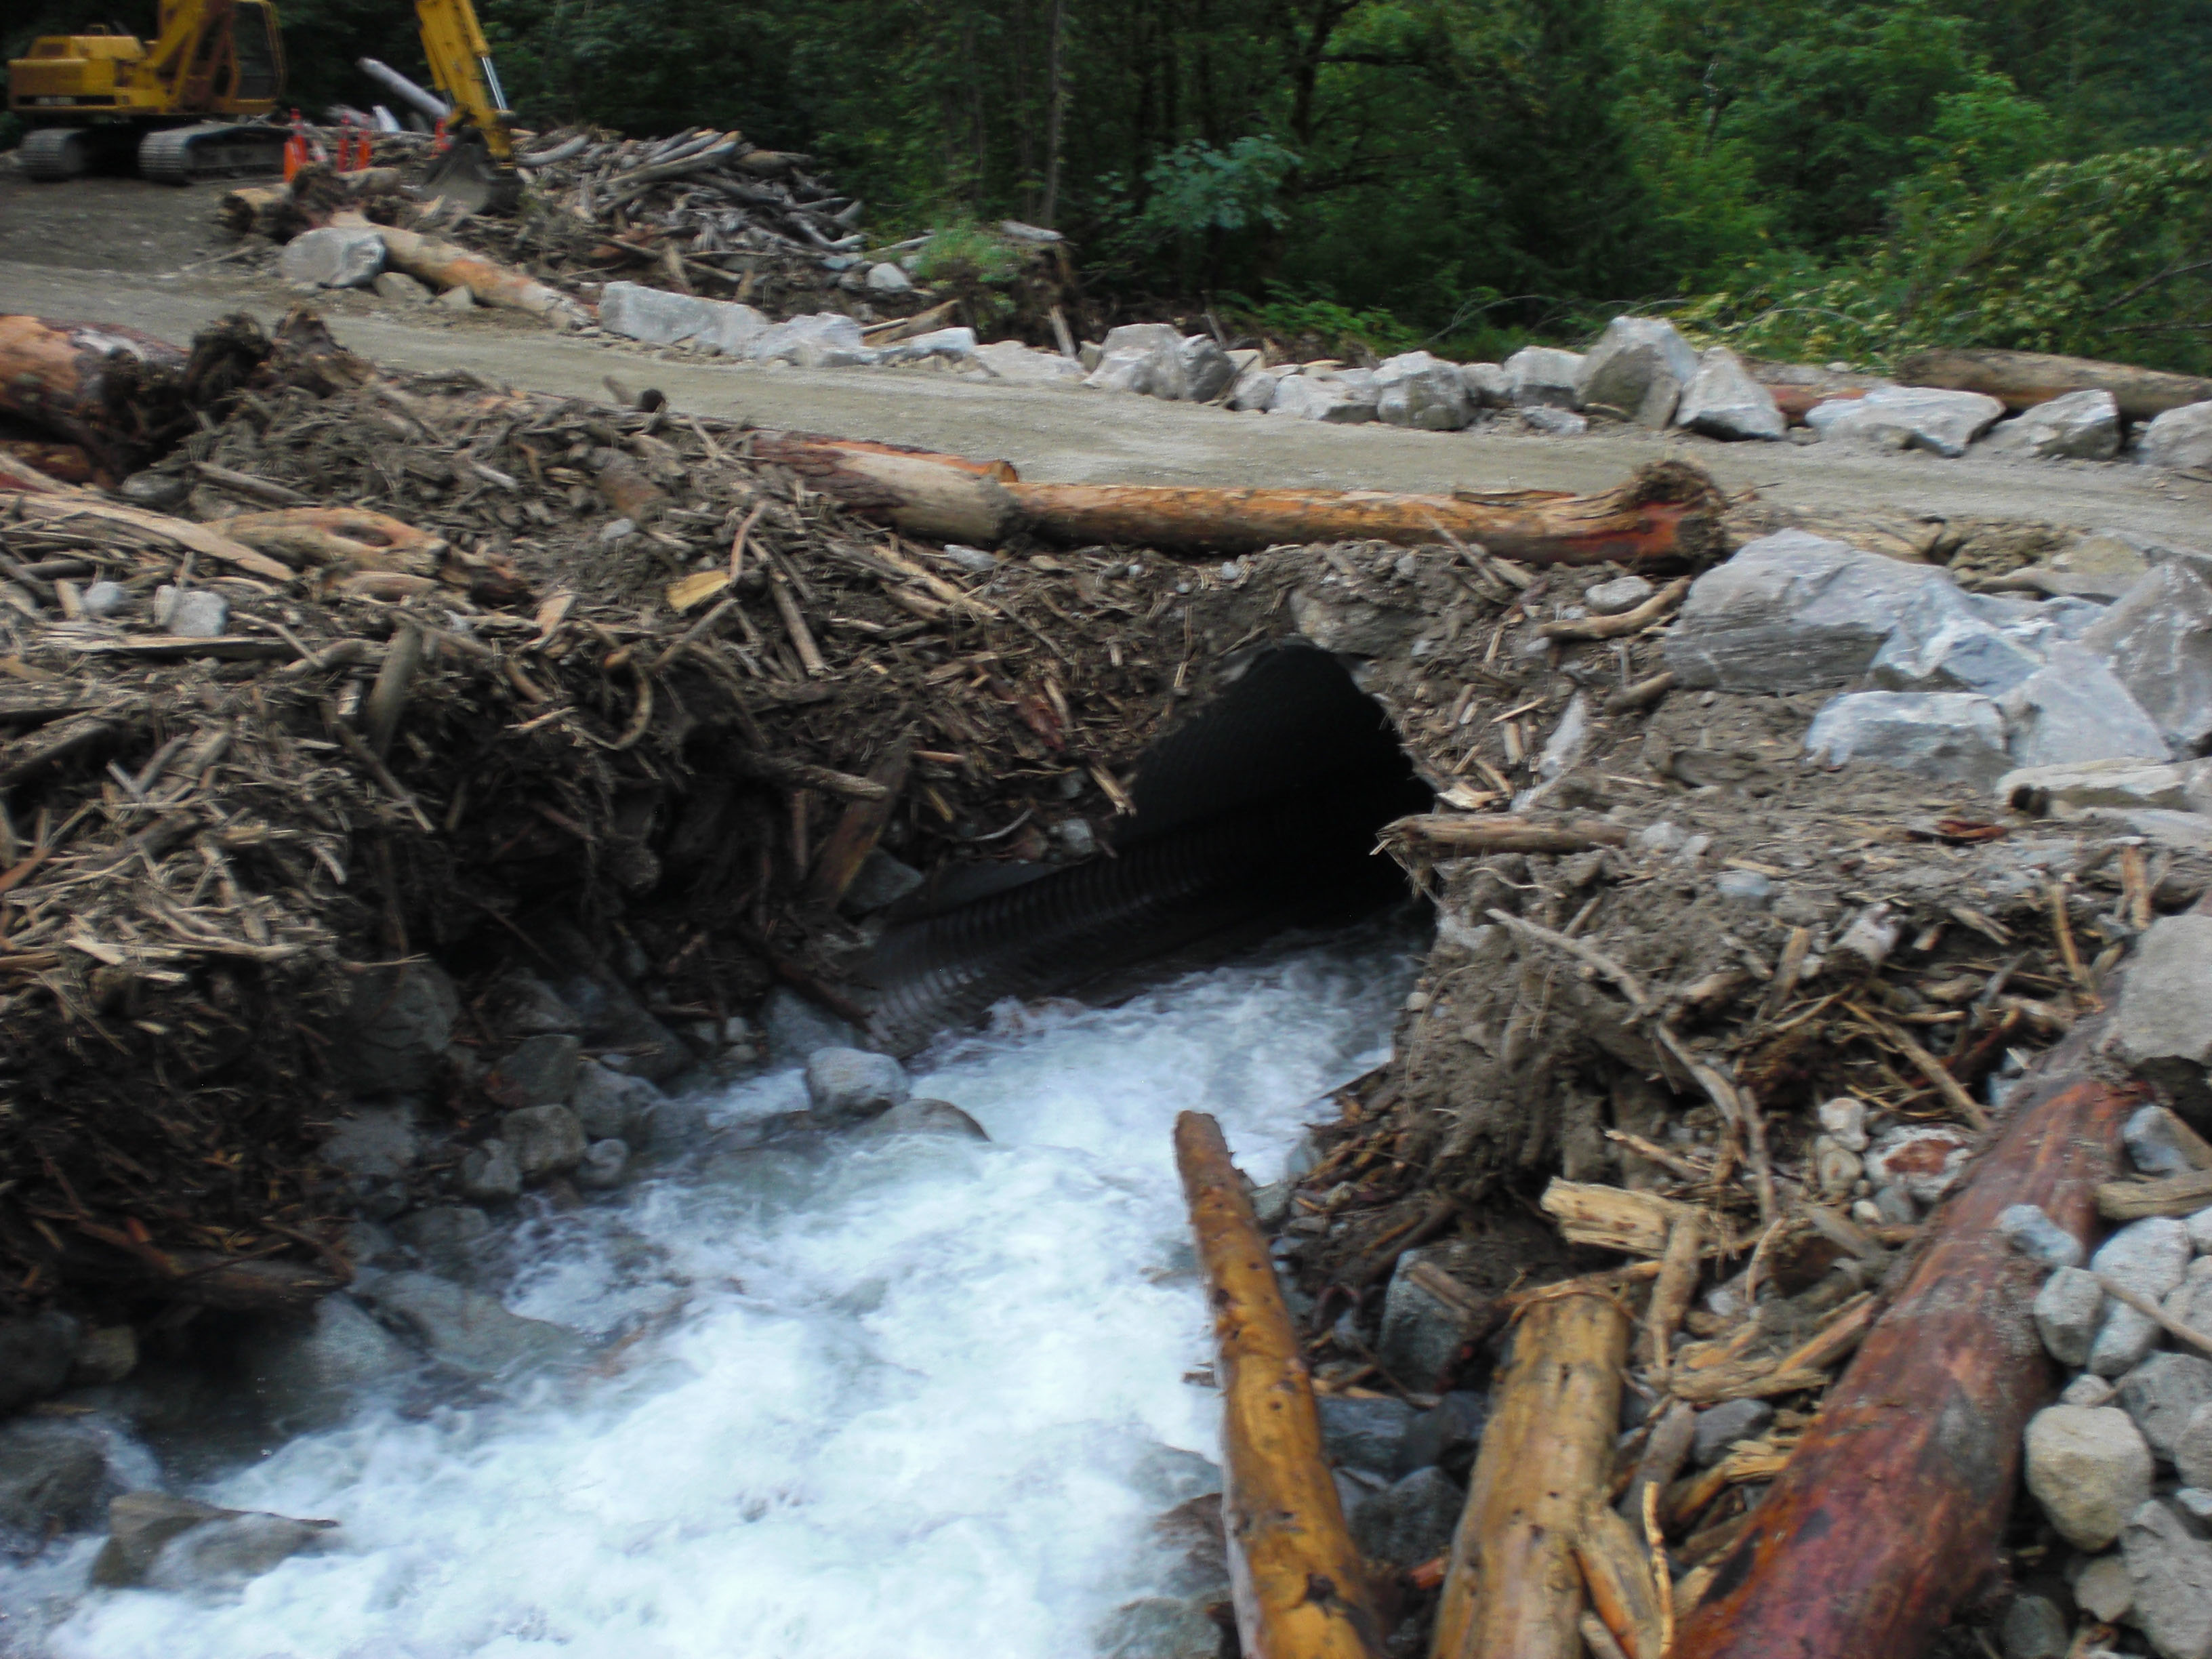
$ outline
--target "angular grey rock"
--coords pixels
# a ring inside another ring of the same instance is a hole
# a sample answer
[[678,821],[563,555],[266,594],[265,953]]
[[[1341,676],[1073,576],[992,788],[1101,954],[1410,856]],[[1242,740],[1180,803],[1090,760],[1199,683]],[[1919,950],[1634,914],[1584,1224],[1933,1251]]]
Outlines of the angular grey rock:
[[379,297],[404,305],[427,304],[432,297],[431,290],[419,281],[404,272],[388,270],[380,272],[371,286]]
[[2007,805],[2025,794],[2032,803],[2029,810],[2066,817],[2100,807],[2127,811],[2157,810],[2212,813],[2212,763],[2162,763],[2124,757],[2117,760],[2068,765],[2016,769],[1999,779],[1993,790],[1996,799]]
[[586,1139],[575,1113],[565,1104],[545,1104],[510,1111],[502,1115],[501,1138],[511,1150],[525,1185],[530,1185],[575,1169],[582,1161],[586,1150]]
[[620,1185],[628,1169],[631,1153],[628,1144],[617,1137],[591,1141],[576,1171],[576,1184],[587,1190],[607,1190]]
[[1577,405],[1577,385],[1583,360],[1582,355],[1551,348],[1528,346],[1511,355],[1501,367],[1510,384],[1510,402],[1515,407],[1544,406],[1572,411]]
[[581,1033],[584,1029],[583,1018],[539,977],[524,970],[505,974],[494,989],[495,1009],[499,1023],[507,1030],[520,1036]]
[[2212,1334],[2212,1261],[2201,1257],[2194,1259],[2182,1285],[2167,1294],[2161,1304],[2164,1313],[2187,1327]]
[[[2122,1227],[2103,1243],[2091,1258],[2091,1272],[2108,1277],[2139,1296],[2158,1302],[2181,1283],[2193,1253],[2185,1223],[2173,1218],[2148,1218]],[[2148,1316],[2116,1301],[2106,1315],[2090,1353],[2087,1368],[2100,1376],[2117,1377],[2133,1368],[2158,1340],[2159,1328]],[[2212,1364],[2206,1364],[2207,1376],[2212,1376]]]
[[1802,531],[1790,530],[1759,538],[1697,580],[1664,642],[1666,663],[1684,685],[1758,691],[1794,691],[1845,684],[1863,674],[1905,616],[1944,605],[1958,591],[1948,574],[1931,567],[1909,565]]
[[1735,354],[1726,347],[1715,346],[1702,353],[1675,413],[1677,424],[1723,440],[1779,441],[1786,436],[1787,423],[1771,392],[1747,371]]
[[818,1048],[854,1046],[859,1034],[850,1026],[784,986],[772,990],[761,1006],[759,1019],[767,1040],[769,1060],[776,1065],[799,1064]]
[[264,1572],[311,1545],[337,1523],[326,1521],[303,1521],[273,1514],[233,1510],[159,1492],[142,1492],[117,1496],[109,1505],[110,1536],[93,1565],[92,1583],[106,1589],[142,1584],[172,1592],[232,1588]]
[[1104,1659],[1215,1659],[1220,1650],[1222,1630],[1207,1613],[1209,1597],[1144,1596],[1120,1604],[1100,1625],[1087,1648]]
[[1573,411],[1540,404],[1530,404],[1520,408],[1517,412],[1521,420],[1530,429],[1550,435],[1568,436],[1583,436],[1589,429],[1589,421],[1584,416]]
[[126,612],[136,602],[129,588],[111,580],[103,579],[89,585],[82,592],[80,602],[86,613],[95,617],[106,618]]
[[181,589],[166,585],[157,588],[152,609],[154,621],[173,636],[191,638],[216,638],[224,634],[228,620],[228,605],[222,596],[205,588]]
[[1582,602],[1593,615],[1614,616],[1632,611],[1651,597],[1655,590],[1652,584],[1642,576],[1629,574],[1595,584],[1584,591]]
[[2212,1659],[2212,1550],[2173,1510],[2160,1503],[2147,1500],[2129,1515],[2121,1538],[2121,1551],[2132,1587],[2132,1620],[2148,1635],[2154,1649],[2166,1659]]
[[1383,1368],[1407,1388],[1419,1391],[1437,1391],[1449,1381],[1465,1338],[1459,1314],[1416,1283],[1410,1275],[1411,1267],[1431,1256],[1431,1251],[1408,1250],[1400,1258],[1387,1291],[1376,1352]]
[[882,349],[879,361],[889,366],[939,359],[958,365],[970,364],[977,356],[977,343],[975,331],[963,325],[928,331],[894,343]]
[[2092,1407],[2111,1405],[2117,1398],[2117,1389],[2110,1380],[2083,1372],[2075,1376],[2059,1394],[2058,1402],[2069,1405]]
[[[2166,1108],[2149,1103],[2132,1114],[2124,1126],[2123,1141],[2138,1172],[2154,1176],[2184,1174],[2197,1167],[2185,1150],[2184,1135],[2189,1133]],[[2192,1226],[2193,1218],[2184,1222],[2185,1229]],[[2207,965],[2212,967],[2212,957],[2204,959]]]
[[11,1412],[61,1389],[67,1379],[82,1330],[78,1320],[57,1311],[48,1310],[27,1317],[0,1320],[0,1413]]
[[811,1111],[828,1122],[857,1121],[874,1117],[908,1099],[911,1085],[898,1062],[886,1055],[851,1048],[825,1048],[808,1055],[805,1071]]
[[2113,673],[2178,751],[2198,754],[2212,738],[2212,580],[2189,563],[2178,561],[2160,565],[2136,584],[2081,636],[2081,647],[2104,657]]
[[895,1106],[866,1123],[860,1133],[866,1135],[921,1134],[988,1140],[990,1136],[973,1117],[951,1102],[927,1098],[910,1098]]
[[2016,1250],[2031,1260],[2048,1267],[2080,1267],[2085,1255],[2083,1243],[2057,1224],[2040,1206],[2030,1204],[2013,1204],[2000,1212],[1996,1225]]
[[594,1061],[586,1060],[579,1064],[570,1103],[586,1135],[592,1139],[621,1138],[637,1146],[647,1143],[653,1111],[666,1098],[659,1089],[642,1078],[616,1072]]
[[877,354],[866,346],[858,321],[841,313],[827,312],[796,317],[763,327],[744,337],[741,354],[757,363],[787,362],[800,368],[817,368],[860,366],[877,362]]
[[484,1212],[473,1206],[448,1205],[428,1207],[404,1216],[392,1224],[392,1232],[399,1243],[438,1264],[463,1258],[469,1247],[489,1234],[491,1224]]
[[471,290],[462,285],[456,285],[441,292],[432,303],[437,307],[449,311],[469,312],[477,307]]
[[2152,1353],[2119,1380],[2118,1401],[2158,1456],[2172,1462],[2184,1431],[2196,1411],[2212,1400],[2212,1361],[2193,1353],[2164,1351]]
[[449,976],[433,963],[414,963],[398,967],[374,969],[353,979],[353,998],[333,1035],[330,1061],[341,1083],[365,1094],[398,1094],[423,1089],[436,1079],[460,1009],[460,999]]
[[1875,684],[1891,690],[1933,691],[1959,690],[1991,696],[2021,683],[2045,665],[2048,629],[2012,623],[1992,608],[1999,602],[1938,586],[1929,592],[1926,604],[1903,615],[1869,667]]
[[2122,422],[2117,402],[2108,391],[2089,390],[2065,394],[2033,407],[1992,428],[1982,442],[1990,452],[2045,459],[2112,459],[2118,453]]
[[1335,1395],[1321,1396],[1317,1402],[1324,1449],[1333,1462],[1394,1480],[1404,1467],[1404,1443],[1416,1415],[1414,1408],[1402,1401],[1389,1397],[1366,1398]]
[[1817,1115],[1823,1130],[1839,1146],[1855,1152],[1863,1151],[1869,1142],[1865,1127],[1867,1110],[1866,1103],[1853,1097],[1841,1096],[1825,1102],[1817,1109]]
[[2070,1630],[2057,1603],[2045,1595],[2023,1593],[2012,1598],[1999,1622],[1999,1642],[2005,1659],[2064,1659],[2070,1645]]
[[79,1421],[30,1418],[0,1424],[0,1549],[39,1548],[53,1530],[73,1530],[94,1517],[109,1477],[106,1441],[99,1431]]
[[1808,413],[1807,422],[1824,441],[1887,449],[1923,448],[1948,458],[1957,458],[2005,413],[1999,399],[1973,392],[1899,386],[1874,387],[1858,399],[1833,400],[1816,405]]
[[1700,1412],[1696,1419],[1692,1453],[1698,1467],[1706,1468],[1719,1462],[1739,1442],[1760,1436],[1773,1421],[1774,1407],[1764,1400],[1745,1399],[1725,1402]]
[[1678,392],[1691,383],[1699,369],[1698,356],[1671,324],[1661,319],[1623,316],[1614,318],[1577,368],[1575,383],[1577,409],[1601,404],[1635,416],[1656,386],[1669,384]]
[[2026,1481],[2056,1529],[2075,1547],[2094,1553],[2108,1547],[2150,1494],[2155,1467],[2149,1447],[2127,1413],[2109,1407],[2088,1408],[2061,1405],[2044,1408],[2031,1419],[2026,1433]]
[[2038,1328],[2047,1352],[2062,1364],[2076,1368],[2087,1364],[2104,1315],[2106,1295],[2094,1274],[2080,1268],[2061,1267],[2053,1272],[2041,1287],[2032,1307]]
[[2081,1610],[2101,1622],[2115,1625],[2131,1609],[2133,1591],[2124,1557],[2115,1552],[2094,1557],[2083,1563],[2072,1585],[2075,1599]]
[[2182,1480],[2191,1487],[2212,1487],[2212,1402],[2196,1406],[2172,1441],[2172,1459]]
[[2167,1091],[2185,1113],[2200,1115],[2212,1107],[2212,1089],[2208,1089],[2208,1068],[2212,1068],[2212,916],[2193,914],[2160,918],[2139,939],[2124,978],[2108,1046],[2132,1069]]
[[1869,691],[1839,696],[1820,710],[1805,737],[1806,753],[1826,765],[1875,763],[1925,777],[1990,784],[2013,763],[2005,748],[2005,726],[1996,702],[1970,693]]
[[2197,468],[2212,465],[2212,400],[2168,410],[2153,419],[2141,434],[2136,453],[2140,464],[2169,468]]
[[927,880],[921,872],[878,847],[864,860],[841,902],[841,908],[852,915],[862,915],[889,908],[921,888]]
[[1386,359],[1376,369],[1377,417],[1387,424],[1430,430],[1458,430],[1468,425],[1473,415],[1472,404],[1458,368],[1421,349]]
[[2051,647],[2048,665],[2002,694],[1998,700],[2009,731],[2009,751],[2017,767],[2045,766],[2128,758],[2161,762],[2167,757],[2167,744],[2162,733],[2102,659],[2081,645],[2062,642]]
[[414,1123],[414,1110],[407,1106],[356,1107],[339,1118],[337,1129],[325,1140],[320,1150],[323,1161],[349,1175],[376,1181],[402,1177],[420,1151],[421,1139]]
[[287,242],[279,255],[278,273],[282,281],[330,288],[363,287],[374,283],[384,266],[386,248],[380,234],[372,228],[352,227],[323,227],[305,231]]
[[1263,412],[1272,408],[1282,376],[1271,369],[1255,365],[1243,371],[1233,386],[1228,401],[1230,409],[1241,412]]
[[1183,336],[1170,324],[1124,325],[1109,331],[1102,345],[1100,360],[1082,383],[1095,389],[1123,392],[1173,400],[1182,398],[1187,384],[1182,361]]
[[1212,403],[1230,391],[1238,377],[1237,367],[1210,333],[1187,337],[1179,348],[1182,399],[1196,403]]
[[485,1091],[495,1100],[511,1109],[566,1103],[573,1093],[581,1056],[581,1042],[574,1035],[558,1033],[528,1037],[499,1061],[483,1082]]
[[605,285],[599,303],[599,325],[608,331],[653,345],[670,345],[701,337],[713,338],[719,323],[717,302],[635,283],[619,282]]
[[870,266],[864,280],[868,292],[894,295],[911,293],[915,285],[904,270],[894,262],[882,261]]
[[1435,1466],[1458,1480],[1467,1476],[1487,1422],[1490,1408],[1486,1395],[1462,1389],[1443,1395],[1435,1407],[1417,1415],[1405,1435],[1401,1467],[1409,1471]]
[[459,1174],[459,1184],[464,1195],[481,1202],[496,1203],[512,1200],[520,1195],[523,1183],[520,1165],[513,1149],[502,1139],[490,1138],[464,1154]]
[[379,1273],[358,1291],[383,1319],[414,1339],[435,1359],[480,1376],[501,1374],[526,1364],[573,1357],[581,1346],[574,1334],[559,1326],[513,1314],[495,1298],[424,1272]]
[[1509,407],[1512,404],[1513,378],[1502,365],[1485,362],[1462,365],[1460,370],[1462,384],[1471,400],[1478,408],[1498,409]]
[[1340,379],[1301,374],[1282,379],[1268,412],[1273,415],[1334,423],[1360,423],[1376,419],[1377,398],[1372,393],[1363,396],[1356,385]]
[[1358,1505],[1350,1522],[1353,1540],[1369,1559],[1409,1568],[1436,1558],[1449,1548],[1466,1497],[1462,1488],[1438,1468],[1425,1468],[1413,1472]]
[[377,1382],[410,1371],[418,1363],[416,1354],[343,1292],[322,1297],[301,1318],[258,1321],[240,1340],[238,1350],[242,1370],[264,1415],[278,1428],[293,1432],[333,1422],[358,1402],[362,1390]]

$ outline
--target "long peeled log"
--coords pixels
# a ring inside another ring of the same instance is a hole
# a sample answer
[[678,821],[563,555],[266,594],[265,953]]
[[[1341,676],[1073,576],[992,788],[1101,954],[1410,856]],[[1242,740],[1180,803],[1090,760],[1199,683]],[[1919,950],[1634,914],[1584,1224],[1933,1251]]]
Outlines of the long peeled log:
[[383,240],[387,262],[393,267],[443,289],[463,287],[482,305],[518,310],[562,326],[586,321],[586,315],[574,300],[513,268],[471,252],[463,247],[394,226],[370,223],[362,214],[349,210],[330,215],[329,224],[372,229]]
[[1176,1121],[1175,1145],[1214,1321],[1224,1408],[1224,1522],[1242,1649],[1249,1659],[1378,1659],[1383,1641],[1358,1553],[1350,1540],[1322,1442],[1317,1412],[1298,1337],[1274,1276],[1269,1252],[1216,1121],[1203,1114],[1183,1113]]
[[2043,1085],[2022,1104],[1935,1221],[1932,1239],[1754,1514],[1751,1528],[1726,1558],[1673,1651],[1674,1659],[1826,1659],[1841,1655],[1916,1656],[1954,1610],[1988,1581],[2014,1493],[2027,1420],[2049,1398],[2055,1379],[2031,1315],[2040,1269],[2012,1249],[1995,1223],[2008,1206],[2035,1204],[2079,1239],[2090,1232],[2095,1186],[2112,1176],[2120,1125],[2143,1094],[2087,1077],[2100,1021],[2087,1023],[2039,1065]]
[[1471,1479],[1468,1499],[1454,1539],[1431,1645],[1431,1659],[1581,1659],[1584,1582],[1573,1554],[1593,1498],[1602,1499],[1611,1470],[1632,1324],[1627,1311],[1609,1294],[1584,1291],[1536,1300],[1527,1307],[1513,1333],[1510,1358],[1494,1386],[1492,1408]]
[[1722,550],[1719,519],[1726,502],[1709,476],[1681,462],[1649,466],[1614,489],[1588,495],[1528,491],[1443,495],[1334,491],[1023,483],[1004,462],[984,463],[808,433],[762,431],[746,434],[748,453],[799,471],[808,483],[860,514],[916,534],[991,546],[1019,532],[1074,545],[1119,543],[1190,552],[1241,552],[1280,544],[1366,539],[1429,545],[1455,538],[1537,566],[1618,562],[1639,568],[1693,565]]
[[82,447],[98,468],[111,474],[127,472],[141,464],[189,420],[184,410],[182,386],[186,355],[170,344],[125,326],[0,314],[0,414],[12,415],[57,437]]
[[2212,400],[2212,380],[2094,360],[2029,352],[1939,349],[1910,354],[1897,365],[1900,384],[1978,392],[1997,398],[2015,411],[2081,390],[2105,390],[2112,395],[2123,417],[2142,421],[2185,404]]
[[1282,544],[1370,540],[1402,544],[1435,544],[1454,536],[1507,557],[1547,566],[1618,562],[1638,568],[1692,562],[1718,546],[1718,519],[1726,504],[1710,477],[1683,462],[1650,465],[1616,489],[1586,496],[1538,491],[1402,495],[1381,492],[1014,483],[1006,488],[1029,530],[1074,544],[1128,544],[1176,550],[1237,553]]

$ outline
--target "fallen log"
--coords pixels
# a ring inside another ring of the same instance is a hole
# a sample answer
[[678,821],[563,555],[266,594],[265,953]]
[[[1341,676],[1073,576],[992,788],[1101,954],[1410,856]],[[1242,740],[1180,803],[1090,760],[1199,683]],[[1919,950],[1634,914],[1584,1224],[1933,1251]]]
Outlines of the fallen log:
[[746,453],[798,470],[807,483],[863,516],[913,532],[988,547],[1019,532],[1075,545],[1118,543],[1190,552],[1238,552],[1282,544],[1367,539],[1407,544],[1437,544],[1455,537],[1537,566],[1618,562],[1643,568],[1696,564],[1723,551],[1721,493],[1705,472],[1677,461],[1648,466],[1620,487],[1588,496],[1530,491],[1427,495],[1364,491],[1311,491],[1022,483],[1010,466],[812,434],[763,432],[746,434]]
[[0,315],[0,414],[13,415],[83,450],[99,471],[114,477],[131,471],[190,423],[182,388],[186,355],[166,343],[127,327],[17,315]]
[[1676,1659],[1771,1659],[1772,1656],[1913,1655],[1987,1579],[2012,1502],[2027,1419],[2049,1398],[2054,1381],[2030,1308],[2042,1269],[2013,1249],[1995,1223],[2006,1206],[2033,1203],[2079,1239],[2090,1232],[2094,1189],[2112,1173],[2120,1126],[2143,1093],[2086,1077],[2100,1021],[2087,1023],[2037,1065],[2045,1085],[2024,1101],[1936,1218],[1923,1252],[1728,1556],[1673,1650]]
[[1493,1402],[1453,1544],[1431,1650],[1431,1659],[1581,1659],[1584,1582],[1574,1556],[1594,1499],[1602,1501],[1610,1474],[1632,1322],[1621,1303],[1602,1291],[1583,1291],[1534,1301],[1525,1308],[1493,1392]]
[[1643,469],[1623,486],[1588,496],[1543,491],[1457,492],[1447,496],[1375,492],[1015,483],[1006,487],[1024,526],[1036,534],[1076,544],[1118,544],[1210,553],[1253,551],[1274,544],[1370,540],[1407,545],[1442,543],[1452,537],[1480,544],[1491,553],[1539,565],[1621,564],[1632,568],[1697,563],[1722,550],[1717,520],[1726,504],[1710,477],[1683,462],[1662,462]]
[[155,540],[173,543],[251,574],[280,582],[290,581],[294,573],[288,566],[208,526],[165,515],[101,501],[82,494],[24,495],[14,509],[22,520],[39,522],[44,529],[66,530],[82,523],[90,537],[106,538],[118,533],[125,541]]
[[1251,1659],[1375,1659],[1382,1650],[1382,1632],[1371,1602],[1362,1559],[1350,1539],[1321,1440],[1319,1419],[1299,1338],[1283,1300],[1268,1250],[1215,1119],[1185,1112],[1177,1118],[1174,1141],[1214,1321],[1224,1409],[1224,1521],[1242,1650]]
[[561,327],[571,326],[588,320],[587,313],[574,300],[519,271],[458,246],[394,226],[374,225],[358,211],[348,210],[329,215],[326,223],[373,229],[384,240],[387,264],[444,290],[463,287],[482,305],[524,312]]
[[817,855],[808,881],[807,897],[813,902],[833,906],[842,899],[888,824],[906,782],[911,758],[910,744],[900,743],[871,769],[868,781],[884,785],[888,793],[878,799],[850,801]]
[[2112,394],[2123,417],[2138,422],[2185,404],[2212,400],[2212,380],[2094,360],[2027,352],[1937,349],[1911,354],[1899,362],[1897,376],[1899,384],[1978,392],[2001,398],[2014,413],[2079,390],[2104,390]]
[[362,508],[306,507],[234,516],[219,521],[224,536],[295,568],[343,565],[351,568],[400,571],[420,575],[434,574],[447,542],[388,515]]
[[1385,842],[1416,842],[1457,854],[1512,852],[1573,853],[1601,845],[1625,846],[1629,834],[1622,826],[1599,820],[1578,820],[1565,823],[1541,824],[1522,817],[1467,814],[1419,814],[1397,819],[1384,826],[1379,836]]

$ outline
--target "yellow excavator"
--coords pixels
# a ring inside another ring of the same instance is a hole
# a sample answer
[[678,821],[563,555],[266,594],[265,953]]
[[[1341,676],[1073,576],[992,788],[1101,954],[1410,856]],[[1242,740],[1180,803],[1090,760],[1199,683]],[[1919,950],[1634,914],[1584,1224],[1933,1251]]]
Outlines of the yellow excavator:
[[[150,41],[101,26],[76,35],[42,37],[9,66],[9,107],[30,126],[19,155],[27,177],[45,182],[70,179],[133,151],[141,177],[179,185],[199,179],[281,173],[289,129],[274,117],[284,93],[284,64],[276,14],[270,0],[161,0],[156,38]],[[505,98],[471,0],[416,0],[417,21],[435,87],[444,94],[447,146],[431,172],[434,187],[476,211],[510,211],[520,194]]]

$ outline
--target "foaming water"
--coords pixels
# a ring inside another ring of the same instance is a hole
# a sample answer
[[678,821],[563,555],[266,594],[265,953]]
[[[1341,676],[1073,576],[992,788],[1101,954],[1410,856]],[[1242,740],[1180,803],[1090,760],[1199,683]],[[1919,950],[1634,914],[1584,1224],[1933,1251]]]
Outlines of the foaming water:
[[[1113,1009],[1027,1013],[922,1057],[915,1092],[958,1102],[988,1129],[992,1140],[823,1138],[692,1157],[603,1205],[524,1224],[505,1246],[505,1300],[515,1311],[618,1340],[592,1370],[405,1419],[377,1407],[194,1492],[234,1507],[337,1519],[329,1546],[224,1595],[92,1592],[29,1650],[60,1659],[513,1659],[556,1653],[567,1659],[1063,1659],[1085,1651],[1117,1604],[1163,1589],[1169,1565],[1152,1543],[1152,1518],[1199,1487],[1190,1452],[1214,1455],[1215,1396],[1182,1378],[1211,1357],[1169,1134],[1178,1110],[1211,1111],[1255,1180],[1274,1179],[1316,1097],[1376,1060],[1413,969],[1406,939],[1377,932],[1197,974]],[[801,1092],[788,1072],[733,1089],[724,1105],[736,1121],[792,1109]],[[90,1543],[15,1578],[15,1593],[82,1581]]]

